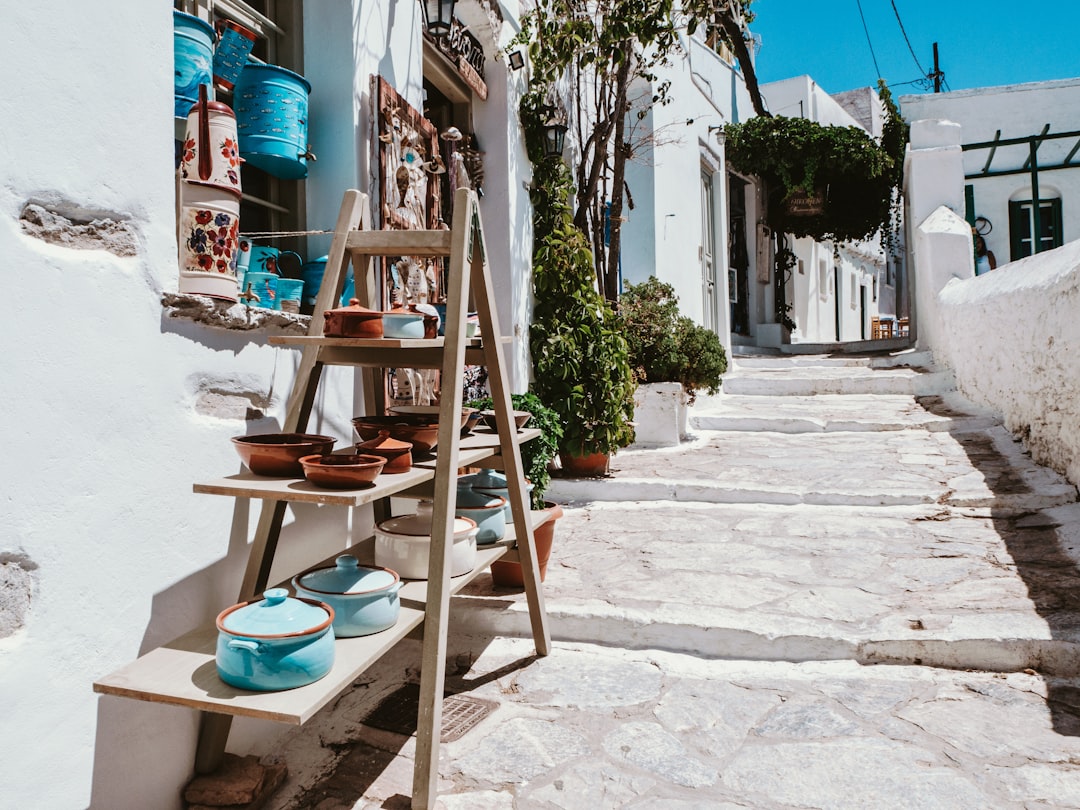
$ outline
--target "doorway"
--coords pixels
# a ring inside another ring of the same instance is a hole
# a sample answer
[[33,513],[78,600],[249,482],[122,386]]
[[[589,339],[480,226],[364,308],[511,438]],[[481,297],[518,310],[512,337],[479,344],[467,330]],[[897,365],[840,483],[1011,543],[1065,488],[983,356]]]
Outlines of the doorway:
[[713,174],[703,170],[701,174],[701,207],[702,221],[700,253],[703,293],[703,325],[714,333],[717,329],[717,299],[714,255],[715,245],[714,219],[715,215],[713,188]]
[[749,280],[750,262],[747,244],[746,181],[732,174],[728,174],[728,197],[729,227],[728,231],[729,271],[728,287],[732,333],[746,336],[750,334],[749,321]]
[[841,298],[842,294],[841,269],[838,265],[834,265],[833,272],[834,313],[835,331],[835,342],[841,342]]

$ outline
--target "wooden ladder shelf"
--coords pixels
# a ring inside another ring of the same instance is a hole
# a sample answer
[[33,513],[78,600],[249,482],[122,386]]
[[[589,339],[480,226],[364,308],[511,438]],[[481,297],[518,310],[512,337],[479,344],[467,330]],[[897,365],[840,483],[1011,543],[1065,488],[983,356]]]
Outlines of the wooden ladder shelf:
[[[233,715],[257,717],[297,724],[306,722],[407,634],[423,624],[421,675],[412,807],[429,809],[435,804],[450,598],[497,558],[515,555],[520,560],[537,655],[548,655],[550,639],[532,531],[547,515],[531,511],[518,443],[540,435],[537,430],[516,431],[479,208],[476,193],[464,188],[456,193],[452,228],[448,231],[371,231],[367,196],[353,189],[345,193],[308,335],[272,337],[270,343],[301,348],[301,358],[282,428],[284,432],[303,432],[308,423],[325,364],[361,367],[365,407],[381,413],[384,397],[380,368],[433,368],[441,370],[440,417],[435,461],[417,463],[409,473],[378,478],[374,487],[358,490],[322,490],[301,480],[262,478],[246,472],[194,485],[195,492],[261,499],[262,505],[238,599],[253,600],[267,587],[288,502],[299,501],[355,506],[372,503],[377,521],[388,514],[390,496],[428,494],[434,501],[428,581],[409,582],[400,590],[401,616],[394,628],[371,636],[336,640],[335,664],[329,675],[310,685],[281,692],[256,693],[230,687],[217,677],[214,665],[217,631],[212,623],[152,651],[94,684],[97,692],[196,708],[203,712],[194,769],[201,774],[215,771],[222,761]],[[374,256],[449,257],[444,338],[398,340],[323,337],[324,312],[337,302],[351,264],[361,304],[378,310]],[[471,573],[450,579],[457,469],[489,462],[496,457],[507,477],[513,523],[502,542],[479,549],[477,565]],[[459,428],[465,363],[486,366],[498,432],[461,438]],[[479,318],[480,339],[465,336],[470,291]],[[374,543],[370,538],[348,549],[370,564]]]

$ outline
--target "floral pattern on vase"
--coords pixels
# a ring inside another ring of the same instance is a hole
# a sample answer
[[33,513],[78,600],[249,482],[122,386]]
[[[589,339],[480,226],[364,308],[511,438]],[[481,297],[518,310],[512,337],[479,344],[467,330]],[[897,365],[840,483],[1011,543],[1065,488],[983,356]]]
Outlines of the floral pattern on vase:
[[239,144],[235,137],[226,136],[218,144],[219,157],[215,155],[211,163],[212,171],[208,181],[202,181],[198,174],[198,150],[197,139],[189,135],[183,143],[180,171],[182,179],[229,189],[239,193],[241,189]]
[[194,272],[218,273],[235,277],[239,245],[239,218],[231,213],[203,208],[191,207],[184,210],[181,232],[184,258],[182,269]]

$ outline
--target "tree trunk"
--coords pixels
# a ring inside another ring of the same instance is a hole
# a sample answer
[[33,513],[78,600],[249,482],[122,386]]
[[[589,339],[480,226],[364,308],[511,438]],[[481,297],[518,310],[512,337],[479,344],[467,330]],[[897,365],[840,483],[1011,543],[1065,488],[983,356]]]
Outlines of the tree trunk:
[[628,57],[620,68],[616,86],[616,106],[614,136],[614,160],[611,190],[611,206],[608,212],[610,233],[603,290],[605,297],[611,302],[617,301],[619,293],[619,260],[621,245],[621,230],[625,183],[625,166],[629,151],[628,146],[624,141],[625,135],[625,120],[629,104],[628,98],[630,63],[634,57]]
[[715,17],[715,23],[722,30],[732,46],[743,74],[747,90],[751,98],[752,105],[757,115],[764,117],[771,117],[770,113],[765,110],[749,50],[733,13],[721,11],[717,11]]

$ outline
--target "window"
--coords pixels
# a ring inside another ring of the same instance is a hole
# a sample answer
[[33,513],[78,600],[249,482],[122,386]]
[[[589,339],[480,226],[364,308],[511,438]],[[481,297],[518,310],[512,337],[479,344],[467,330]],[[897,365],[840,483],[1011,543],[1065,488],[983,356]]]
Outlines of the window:
[[[1035,253],[1033,235],[1035,231],[1033,200],[1016,200],[1009,203],[1010,243],[1012,262]],[[1063,245],[1062,222],[1062,202],[1060,198],[1039,201],[1038,253]]]
[[[283,67],[303,75],[302,34],[302,3],[288,0],[173,0],[177,10],[202,18],[215,26],[219,21],[230,20],[257,34],[257,38],[251,56],[254,60]],[[241,169],[242,196],[240,213],[241,231],[247,233],[304,230],[305,219],[304,180],[281,180],[249,164]],[[234,107],[232,93],[218,88],[214,92],[214,99]],[[279,247],[297,250],[303,255],[303,244],[287,245],[283,243]],[[183,137],[184,122],[177,119],[178,139]]]

